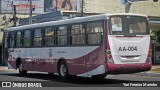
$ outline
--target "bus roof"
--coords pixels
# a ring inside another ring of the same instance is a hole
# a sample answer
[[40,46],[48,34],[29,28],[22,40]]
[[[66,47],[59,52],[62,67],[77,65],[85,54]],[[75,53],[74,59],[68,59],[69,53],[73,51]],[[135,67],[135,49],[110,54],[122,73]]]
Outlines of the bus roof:
[[77,23],[90,21],[103,20],[107,18],[108,16],[121,15],[125,15],[138,16],[146,17],[148,16],[139,14],[127,13],[115,13],[113,14],[107,14],[95,15],[83,17],[78,17],[70,19],[60,20],[56,21],[52,21],[41,23],[37,23],[30,25],[26,25],[14,27],[9,28],[7,31],[13,31],[22,30],[36,28],[45,27],[57,25],[62,25],[74,23]]

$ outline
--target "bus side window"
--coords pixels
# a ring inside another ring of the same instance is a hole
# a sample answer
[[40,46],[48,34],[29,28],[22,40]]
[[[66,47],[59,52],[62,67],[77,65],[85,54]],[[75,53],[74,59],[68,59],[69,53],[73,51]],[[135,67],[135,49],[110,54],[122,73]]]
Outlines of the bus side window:
[[87,43],[87,44],[91,45],[98,44],[102,44],[103,38],[103,22],[101,21],[97,21],[99,22],[92,22],[87,24],[87,32],[86,30],[87,37],[87,41],[86,39]]
[[58,45],[67,45],[67,26],[61,26],[56,29],[58,29],[57,32]]
[[15,32],[10,32],[9,35],[9,47],[11,48],[15,47]]
[[77,25],[72,25],[71,30],[71,36],[72,38],[71,39],[72,45],[83,45],[85,42],[85,28],[83,28],[83,24],[75,24]]
[[54,44],[54,37],[55,35],[54,28],[50,27],[46,27],[48,28],[45,28],[45,36],[44,40],[45,42],[45,46],[55,45]]
[[24,35],[23,38],[23,46],[28,47],[26,46],[30,46],[31,42],[31,31],[27,30],[23,32],[25,33],[22,35]]
[[41,46],[42,44],[42,29],[34,29],[33,42],[33,46]]
[[22,35],[21,31],[17,31],[19,32],[16,32],[16,47],[21,47],[22,45]]

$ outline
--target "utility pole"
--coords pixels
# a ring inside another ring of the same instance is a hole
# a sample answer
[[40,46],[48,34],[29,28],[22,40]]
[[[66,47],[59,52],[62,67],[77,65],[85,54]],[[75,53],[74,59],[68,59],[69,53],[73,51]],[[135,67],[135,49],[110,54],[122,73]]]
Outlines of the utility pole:
[[57,10],[58,8],[57,9],[58,1],[56,0],[56,11],[59,11]]
[[128,2],[127,2],[125,6],[125,13],[129,13],[131,5],[133,4]]
[[83,9],[84,1],[85,0],[81,0],[81,17],[85,16],[84,15]]
[[16,14],[16,5],[13,5],[14,9],[14,16],[13,17],[14,21],[13,19],[14,23],[14,27],[16,27],[16,23],[17,19]]
[[32,0],[30,0],[30,4],[29,13],[29,24],[32,24]]
[[18,4],[18,2],[14,1],[15,2],[11,2],[13,3],[13,7],[14,11],[13,19],[12,19],[14,23],[14,27],[16,27],[17,18],[16,15],[16,7]]
[[[0,1],[0,6],[2,9],[1,4],[1,0]],[[1,14],[1,10],[0,8],[0,12]]]

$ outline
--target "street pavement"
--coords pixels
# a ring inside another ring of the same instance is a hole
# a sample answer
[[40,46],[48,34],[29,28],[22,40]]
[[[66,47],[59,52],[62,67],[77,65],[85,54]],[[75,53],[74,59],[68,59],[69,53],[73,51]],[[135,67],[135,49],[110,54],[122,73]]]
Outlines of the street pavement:
[[137,73],[134,73],[137,75],[146,76],[159,77],[160,77],[160,65],[153,65],[151,70],[149,71]]
[[[141,76],[140,74],[134,75],[136,74],[131,74],[113,75],[108,75],[105,80],[100,81],[96,80],[96,81],[89,78],[79,77],[77,77],[77,78],[65,81],[60,80],[59,78],[60,77],[56,75],[52,77],[47,74],[48,73],[38,72],[29,72],[26,76],[22,76],[18,74],[18,70],[7,70],[9,69],[5,66],[0,66],[0,81],[9,81],[13,82],[20,81],[30,81],[28,82],[32,81],[39,82],[39,81],[43,83],[44,82],[51,82],[51,84],[54,86],[52,87],[46,87],[48,88],[43,87],[43,89],[42,88],[34,88],[34,90],[42,90],[46,89],[49,90],[53,89],[51,90],[83,90],[81,89],[86,90],[117,90],[115,89],[122,90],[136,90],[134,89],[138,90],[142,90],[142,88],[143,87],[123,87],[117,85],[122,85],[122,83],[136,83],[134,84],[141,83],[150,83],[150,81],[154,83],[158,83],[158,85],[160,85],[159,83],[160,79],[159,77]],[[160,65],[158,66],[157,64],[155,67],[155,64],[152,68],[152,70],[146,72],[146,73],[159,74],[160,74]],[[144,87],[143,89],[148,90],[154,89],[155,90],[159,90],[159,87]],[[13,88],[11,89],[14,90],[18,90],[18,88]],[[6,90],[8,90],[12,88],[6,88]],[[24,88],[22,89],[24,90],[26,89]],[[50,83],[46,83],[49,84],[50,84]],[[23,88],[19,88],[21,89]],[[0,89],[1,90],[1,87]]]
[[[151,70],[149,71],[139,73],[135,73],[135,75],[146,76],[160,77],[160,65],[153,65]],[[9,69],[7,68],[9,67],[0,65],[0,70],[15,70],[13,69]]]

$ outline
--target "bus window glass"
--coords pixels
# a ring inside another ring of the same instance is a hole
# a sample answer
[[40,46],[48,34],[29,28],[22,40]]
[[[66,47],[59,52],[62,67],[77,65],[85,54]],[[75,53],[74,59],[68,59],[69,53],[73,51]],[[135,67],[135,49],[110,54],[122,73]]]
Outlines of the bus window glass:
[[103,38],[103,22],[102,22],[98,21],[100,22],[88,23],[87,26],[87,44],[102,44]]
[[58,45],[67,45],[67,26],[60,26],[62,27],[58,27],[58,32],[57,30],[58,36],[57,35],[58,38]]
[[10,36],[9,41],[9,47],[12,48],[15,46],[15,33],[14,32],[10,32],[10,34],[9,38]]
[[62,27],[58,27],[58,35],[67,35],[67,27],[65,26],[60,26]]
[[103,22],[98,22],[96,23],[95,24],[95,32],[103,32]]
[[130,35],[135,35],[139,34],[140,35],[144,35],[149,34],[149,30],[148,28],[147,21],[146,17],[136,16],[130,16],[124,15],[126,16],[111,16],[109,21],[110,23],[109,27],[110,29],[110,34],[113,35],[117,35],[115,34],[120,35],[125,35],[123,34]]
[[116,31],[114,32],[118,31],[122,31],[122,25],[121,18],[114,17],[116,18],[111,18],[112,30],[112,31]]
[[31,35],[30,31],[26,30],[28,31],[24,31],[24,37],[23,42],[23,46],[30,46],[30,39]]
[[133,23],[129,24],[129,33],[145,33],[146,32],[145,29],[146,31],[146,26],[145,22],[140,22],[136,23]]
[[16,34],[16,47],[18,47],[22,46],[22,36],[21,31],[18,31]]
[[33,45],[36,46],[41,46],[42,41],[42,37],[40,36],[42,36],[42,32],[41,29],[35,29],[34,32],[34,38]]
[[72,40],[71,41],[73,45],[78,45],[86,43],[85,42],[85,37],[84,32],[85,34],[85,29],[82,24],[77,24],[79,25],[72,25],[71,31],[71,35],[72,39],[71,37]]
[[48,46],[50,45],[54,45],[54,33],[55,35],[54,30],[52,27],[47,27],[49,28],[45,28],[45,45]]

